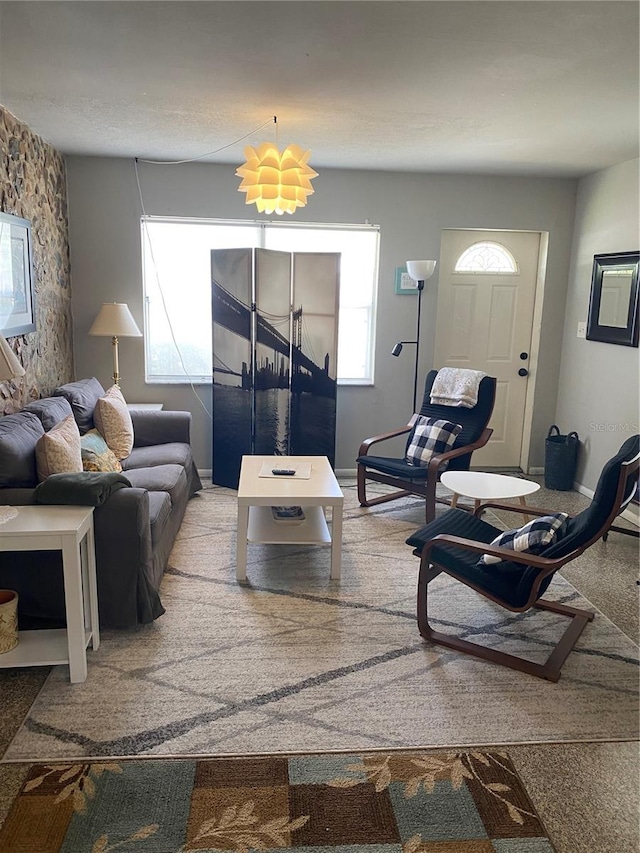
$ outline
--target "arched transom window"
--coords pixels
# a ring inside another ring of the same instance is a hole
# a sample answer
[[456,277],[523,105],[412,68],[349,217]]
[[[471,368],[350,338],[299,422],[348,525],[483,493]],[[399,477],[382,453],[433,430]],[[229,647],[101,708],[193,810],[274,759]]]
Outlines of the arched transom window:
[[455,272],[515,274],[519,273],[516,260],[508,249],[499,243],[482,241],[474,244],[465,250],[458,259],[455,266]]

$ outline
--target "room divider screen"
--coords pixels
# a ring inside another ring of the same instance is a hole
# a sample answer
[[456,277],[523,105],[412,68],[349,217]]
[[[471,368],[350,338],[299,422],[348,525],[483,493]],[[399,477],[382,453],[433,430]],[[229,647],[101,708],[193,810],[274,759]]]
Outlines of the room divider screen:
[[213,343],[213,483],[236,489],[238,485],[242,455],[326,455],[333,467],[335,460],[336,393],[340,253],[290,253],[260,249],[216,249],[211,252]]

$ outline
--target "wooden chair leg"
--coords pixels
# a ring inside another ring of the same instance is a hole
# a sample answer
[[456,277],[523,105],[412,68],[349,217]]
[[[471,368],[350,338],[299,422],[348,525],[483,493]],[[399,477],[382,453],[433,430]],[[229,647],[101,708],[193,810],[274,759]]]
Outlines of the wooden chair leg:
[[357,493],[360,506],[365,507],[369,507],[394,500],[411,495],[411,492],[403,490],[397,490],[393,492],[381,495],[374,498],[367,498],[366,491],[366,468],[358,463],[357,472]]
[[594,617],[595,613],[539,599],[535,607],[568,616],[572,620],[543,665],[520,657],[486,647],[433,629],[428,620],[428,582],[433,579],[435,570],[432,566],[429,570],[420,571],[417,600],[417,618],[419,631],[422,637],[435,644],[440,645],[507,667],[553,682],[559,681],[562,666],[586,626]]

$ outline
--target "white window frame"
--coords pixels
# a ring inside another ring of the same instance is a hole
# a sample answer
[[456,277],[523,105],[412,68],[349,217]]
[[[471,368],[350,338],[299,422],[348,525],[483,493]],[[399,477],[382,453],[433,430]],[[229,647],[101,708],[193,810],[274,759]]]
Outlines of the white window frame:
[[[354,386],[369,386],[374,384],[374,365],[377,287],[380,240],[380,227],[375,225],[364,225],[313,223],[290,223],[256,220],[229,220],[205,218],[156,216],[144,215],[141,219],[142,280],[144,307],[145,345],[145,383],[150,384],[210,384],[213,376],[204,374],[197,375],[149,374],[148,369],[151,359],[150,309],[149,282],[155,280],[156,287],[162,288],[153,250],[153,241],[145,225],[156,223],[225,226],[247,228],[248,238],[244,247],[271,248],[268,244],[268,234],[278,229],[292,230],[297,229],[346,232],[358,231],[376,234],[372,275],[370,299],[358,304],[345,304],[349,301],[344,280],[341,281],[340,300],[345,303],[343,311],[354,310],[366,311],[368,325],[366,347],[364,354],[364,377],[337,376],[337,385]],[[258,233],[258,240],[254,241],[256,229]],[[340,367],[340,357],[338,353],[338,371]],[[294,247],[291,251],[304,251]],[[327,248],[323,251],[332,251]]]

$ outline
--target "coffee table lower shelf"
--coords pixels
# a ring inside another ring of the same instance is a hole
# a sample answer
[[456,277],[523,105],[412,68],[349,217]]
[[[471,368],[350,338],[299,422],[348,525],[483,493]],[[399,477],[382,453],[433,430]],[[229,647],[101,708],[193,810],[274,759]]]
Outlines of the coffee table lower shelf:
[[270,506],[250,506],[247,537],[248,542],[266,544],[331,544],[331,537],[322,506],[302,507],[306,518],[300,522],[278,522],[273,519]]

